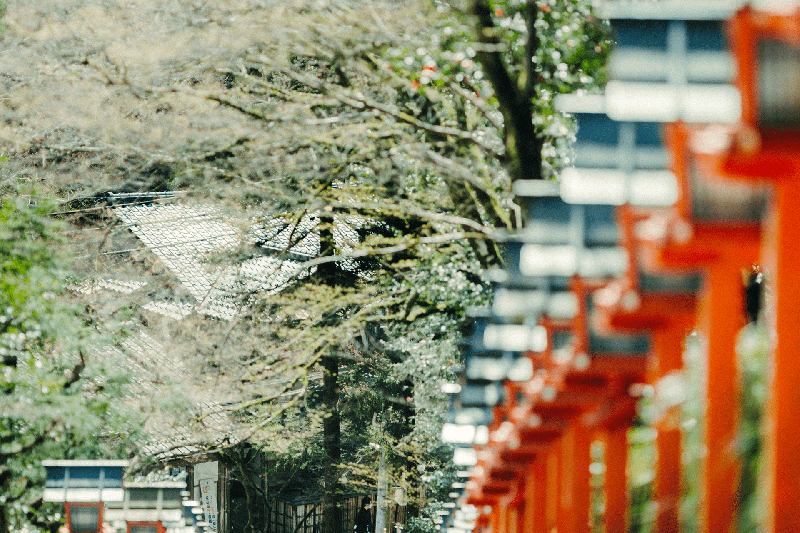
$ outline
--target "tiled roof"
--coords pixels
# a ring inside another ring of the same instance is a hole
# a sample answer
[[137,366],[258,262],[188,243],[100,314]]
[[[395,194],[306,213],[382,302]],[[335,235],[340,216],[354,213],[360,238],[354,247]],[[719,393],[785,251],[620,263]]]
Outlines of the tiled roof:
[[90,294],[102,290],[109,290],[126,294],[131,293],[146,285],[146,282],[131,281],[127,281],[104,278],[87,281],[75,284],[69,287],[73,291],[84,294]]
[[[123,203],[115,195],[111,208],[114,214],[173,275],[185,291],[185,295],[147,301],[142,305],[143,309],[177,320],[193,314],[225,320],[232,320],[240,310],[241,298],[256,293],[262,296],[279,292],[295,279],[309,275],[303,268],[303,263],[316,257],[320,251],[319,220],[314,216],[306,216],[297,221],[286,218],[277,218],[261,223],[234,220],[214,205],[184,205],[157,202],[176,198],[125,198]],[[159,425],[158,439],[142,444],[141,453],[160,459],[191,456],[203,453],[210,447],[228,445],[239,441],[245,428],[235,423],[218,391],[209,391],[198,379],[198,383],[187,383],[187,392],[193,399],[198,415],[185,423],[163,420],[150,422]],[[144,326],[133,326],[132,335],[123,341],[122,347],[104,346],[97,349],[99,353],[125,352],[124,363],[141,391],[143,401],[157,396],[164,377],[181,375],[191,371],[183,360],[158,340]],[[126,281],[104,278],[73,285],[71,289],[78,293],[89,294],[105,291],[127,294],[152,285],[144,281]],[[334,240],[340,250],[346,253],[359,239],[356,229],[363,221],[350,217],[345,223],[338,220],[333,230]],[[228,266],[211,260],[215,255],[235,250],[244,244],[253,245],[264,250],[264,254]],[[287,380],[275,378],[261,381],[260,386],[279,390]],[[344,261],[342,268],[354,270],[355,261]],[[303,392],[299,390],[282,394],[279,400]],[[321,379],[320,372],[309,375],[312,380]]]
[[[264,231],[252,226],[246,235],[236,223],[213,205],[182,205],[153,203],[145,205],[119,206],[113,208],[113,212],[174,275],[193,298],[192,302],[152,301],[144,308],[175,318],[181,318],[193,312],[225,320],[232,320],[238,312],[238,299],[241,295],[256,292],[271,294],[281,290],[297,277],[308,274],[301,272],[301,262],[310,258],[319,251],[319,237],[313,232],[314,222],[311,217],[301,222],[293,232],[290,225],[275,222]],[[241,245],[244,238],[252,239],[266,249],[277,252],[286,252],[286,257],[262,256],[246,260],[238,264],[221,267],[211,265],[208,260],[213,254],[235,249]],[[289,238],[298,242],[289,247]]]

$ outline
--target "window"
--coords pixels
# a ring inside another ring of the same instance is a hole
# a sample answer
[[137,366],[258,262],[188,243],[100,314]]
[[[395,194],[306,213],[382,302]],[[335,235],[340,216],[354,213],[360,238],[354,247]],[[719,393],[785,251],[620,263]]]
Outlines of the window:
[[70,505],[69,510],[69,525],[71,533],[96,533],[99,529],[100,505]]

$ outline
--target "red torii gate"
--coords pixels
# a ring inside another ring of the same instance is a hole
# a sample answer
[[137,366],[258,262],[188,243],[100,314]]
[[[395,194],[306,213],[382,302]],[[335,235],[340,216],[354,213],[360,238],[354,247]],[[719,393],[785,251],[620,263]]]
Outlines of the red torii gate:
[[650,262],[665,268],[698,270],[703,276],[703,287],[697,319],[697,332],[703,340],[706,356],[705,439],[706,453],[703,472],[703,530],[709,533],[732,530],[735,525],[740,464],[735,450],[739,423],[739,408],[729,400],[740,395],[738,357],[735,344],[738,332],[745,324],[745,302],[742,275],[758,263],[761,235],[761,222],[766,198],[764,189],[721,183],[718,176],[701,176],[689,144],[692,128],[681,123],[674,123],[666,127],[666,141],[672,153],[672,167],[679,183],[679,197],[674,209],[665,216],[655,216],[646,221],[641,231],[644,255]]
[[[629,395],[630,385],[645,380],[647,360],[643,357],[614,353],[591,352],[586,302],[590,293],[588,286],[576,277],[572,285],[579,304],[578,316],[568,323],[554,323],[545,317],[542,321],[551,339],[556,332],[570,330],[577,339],[568,356],[559,361],[553,355],[551,341],[543,354],[528,353],[540,373],[529,382],[519,385],[509,385],[508,403],[495,408],[495,420],[490,428],[490,443],[480,454],[476,472],[467,487],[470,493],[466,503],[480,507],[491,506],[491,531],[514,532],[550,532],[554,526],[560,531],[584,532],[589,530],[590,482],[590,444],[595,433],[602,433],[606,442],[606,507],[609,524],[616,524],[614,531],[626,530],[627,496],[627,430],[635,413],[635,399]],[[526,399],[520,405],[514,399],[519,395]],[[485,517],[480,524],[487,525]]]
[[797,100],[798,68],[800,61],[800,13],[783,14],[760,12],[746,6],[736,14],[729,24],[731,47],[737,63],[737,84],[742,96],[742,120],[739,126],[725,130],[708,128],[691,136],[692,152],[707,175],[770,187],[772,194],[765,217],[761,264],[773,289],[771,307],[766,314],[773,320],[767,410],[765,438],[767,488],[767,530],[781,532],[800,531],[800,461],[796,446],[800,439],[800,388],[797,384],[797,376],[800,371],[800,304],[797,300],[800,289],[800,278],[795,271],[800,261],[800,133],[797,126],[800,121],[800,105]]
[[[627,431],[636,408],[627,390],[630,384],[647,380],[653,383],[682,368],[683,341],[695,323],[696,305],[694,292],[677,285],[658,292],[640,282],[645,244],[651,246],[650,254],[696,257],[684,267],[715,262],[709,253],[693,255],[684,238],[681,249],[635,238],[636,226],[655,216],[674,222],[674,218],[624,206],[618,212],[632,266],[624,277],[604,287],[599,298],[594,299],[599,312],[592,322],[609,332],[650,332],[654,343],[650,360],[591,354],[587,298],[597,289],[575,277],[572,288],[580,305],[577,318],[567,323],[553,324],[545,318],[542,322],[551,337],[555,331],[571,330],[577,340],[571,355],[559,363],[554,360],[551,341],[543,354],[529,354],[540,373],[534,380],[514,387],[507,396],[515,399],[520,392],[530,403],[522,406],[513,401],[496,409],[493,433],[505,426],[503,438],[491,440],[479,466],[480,475],[471,481],[468,503],[492,507],[492,530],[506,532],[551,531],[553,527],[566,532],[586,531],[589,506],[589,448],[593,431],[603,431],[606,444],[606,531],[627,531]],[[659,457],[655,490],[660,509],[657,519],[657,531],[668,532],[679,530],[681,433],[674,412],[661,420],[657,445]],[[724,304],[742,300],[741,277],[737,283],[725,285],[722,294],[737,293]],[[733,506],[733,497],[727,499],[724,488],[716,499],[721,504],[708,509]],[[589,353],[589,366],[581,371],[574,366],[577,359]],[[716,454],[712,448],[710,460],[725,453]],[[721,480],[719,472],[708,480]],[[627,381],[617,378],[627,373]]]
[[[604,294],[606,325],[627,330],[656,330],[656,378],[681,365],[673,347],[681,344],[680,334],[695,324],[708,344],[707,430],[705,440],[708,451],[704,466],[703,530],[710,531],[731,531],[735,518],[736,488],[739,464],[730,446],[737,431],[738,407],[728,400],[738,392],[736,357],[733,342],[745,316],[741,273],[759,261],[775,290],[770,315],[774,320],[774,344],[771,359],[769,414],[766,442],[768,465],[768,527],[770,531],[800,531],[800,455],[795,451],[800,438],[800,387],[796,384],[800,346],[800,306],[795,300],[800,292],[800,278],[793,272],[800,260],[800,187],[800,94],[788,93],[788,102],[778,101],[785,86],[769,77],[800,70],[800,13],[781,15],[756,12],[746,7],[734,18],[732,42],[739,64],[739,86],[743,96],[743,124],[721,135],[719,128],[694,131],[680,124],[670,127],[669,136],[675,173],[681,179],[681,199],[672,213],[628,215],[628,224],[643,236],[630,255],[643,264],[678,270],[693,269],[702,272],[704,284],[697,310],[687,308],[677,312],[670,308],[674,300],[660,302],[640,292],[632,306],[625,302],[635,285],[629,282],[615,303]],[[770,186],[773,192],[764,220],[765,238],[761,239],[762,213],[742,219],[736,209],[709,217],[698,207],[711,196],[713,207],[736,205],[748,209],[764,200],[764,193],[756,188],[745,190],[742,198],[713,195],[730,191],[712,185],[717,177]],[[548,521],[547,500],[536,500],[555,486],[560,493],[566,488],[553,481],[551,464],[532,452],[524,475],[513,473],[515,487],[525,480],[523,496],[516,500],[533,502],[533,509],[543,509]],[[561,449],[569,449],[572,457],[560,455],[562,472],[566,463],[580,464],[581,447],[573,444],[574,419],[556,438]],[[675,439],[665,431],[659,463],[678,468]],[[668,489],[658,498],[668,500],[676,493],[673,473],[658,472]],[[659,531],[673,531],[679,528],[673,510],[660,520]],[[506,532],[517,518],[494,522],[494,530]],[[605,517],[610,532],[619,527],[619,515]],[[579,530],[574,520],[563,525],[565,530]],[[507,455],[507,463],[526,457]],[[797,79],[783,80],[799,86]],[[552,458],[554,445],[546,453]]]
[[[618,209],[618,218],[622,229],[623,241],[630,258],[628,271],[622,278],[611,283],[595,294],[596,315],[598,326],[611,331],[649,332],[653,343],[649,363],[648,381],[654,386],[657,398],[663,385],[671,375],[682,371],[685,338],[693,328],[696,305],[695,291],[690,277],[661,273],[645,273],[640,263],[639,242],[634,235],[636,223],[646,217],[646,213],[625,205]],[[655,530],[660,533],[679,531],[679,503],[681,499],[681,474],[682,436],[677,409],[673,407],[661,414],[656,424],[658,434],[656,442],[657,458],[654,497],[657,506]]]

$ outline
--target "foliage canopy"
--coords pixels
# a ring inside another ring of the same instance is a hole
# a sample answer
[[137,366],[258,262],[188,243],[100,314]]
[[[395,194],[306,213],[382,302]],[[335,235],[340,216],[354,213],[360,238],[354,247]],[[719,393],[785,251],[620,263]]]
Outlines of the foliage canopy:
[[[92,309],[103,318],[124,316],[133,331],[144,328],[187,365],[195,379],[164,373],[159,377],[181,392],[209,386],[237,436],[292,458],[298,446],[286,438],[288,426],[329,454],[319,432],[334,411],[343,417],[343,458],[359,487],[373,476],[378,454],[370,451],[370,441],[395,444],[397,477],[412,488],[423,479],[444,481],[437,444],[438,426],[447,402],[438,388],[460,365],[457,344],[466,309],[486,301],[485,269],[503,264],[492,238],[497,229],[513,229],[522,223],[511,185],[518,179],[552,178],[569,159],[570,121],[553,110],[554,95],[599,84],[608,47],[607,26],[592,15],[589,3],[564,0],[529,1],[441,0],[289,2],[254,0],[199,3],[188,0],[93,3],[77,0],[57,3],[29,0],[12,6],[0,55],[4,104],[0,109],[0,135],[9,160],[0,170],[3,195],[20,195],[23,187],[36,186],[37,195],[52,198],[70,229],[69,246],[81,251],[76,275],[90,279],[119,278],[142,287],[120,300],[118,294],[95,292]],[[132,194],[133,202],[152,205],[143,193],[185,191],[182,204],[199,209],[211,204],[225,213],[217,218],[238,231],[236,245],[196,254],[193,263],[215,281],[232,265],[235,281],[226,298],[237,311],[234,320],[209,320],[176,271],[131,236],[135,225],[121,223],[107,192]],[[297,261],[297,278],[277,291],[247,283],[245,265],[264,256]],[[190,313],[176,321],[142,309],[148,299],[192,304]],[[325,398],[318,365],[339,374],[336,402]],[[311,235],[315,248],[310,258],[294,252]],[[37,265],[59,278],[44,257],[24,253]],[[203,433],[195,440],[214,452],[221,444]],[[277,230],[289,236],[279,246],[267,246]],[[324,366],[331,356],[342,366]],[[194,427],[210,419],[204,412]]]

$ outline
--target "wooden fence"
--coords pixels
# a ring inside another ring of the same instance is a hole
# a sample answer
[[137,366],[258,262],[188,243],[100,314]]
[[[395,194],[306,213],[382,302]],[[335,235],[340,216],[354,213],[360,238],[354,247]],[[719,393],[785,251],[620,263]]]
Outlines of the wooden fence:
[[[274,500],[269,503],[269,516],[267,533],[322,533],[322,525],[323,503],[314,501],[290,501]],[[341,502],[342,521],[339,531],[343,533],[349,533],[353,531],[356,517],[363,495],[350,496]],[[404,527],[406,518],[405,507],[394,505],[387,510],[386,517],[386,533],[397,533],[396,525],[400,523]]]

